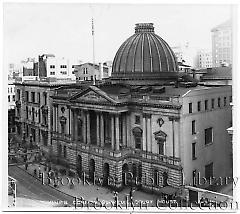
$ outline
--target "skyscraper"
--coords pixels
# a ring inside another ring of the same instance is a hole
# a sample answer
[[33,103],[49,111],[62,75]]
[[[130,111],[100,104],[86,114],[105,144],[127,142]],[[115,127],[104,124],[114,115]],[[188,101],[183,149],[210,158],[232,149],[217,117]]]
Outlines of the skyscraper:
[[212,59],[213,67],[217,67],[221,65],[222,64],[232,64],[232,24],[230,20],[227,21],[215,27],[211,30],[212,34]]

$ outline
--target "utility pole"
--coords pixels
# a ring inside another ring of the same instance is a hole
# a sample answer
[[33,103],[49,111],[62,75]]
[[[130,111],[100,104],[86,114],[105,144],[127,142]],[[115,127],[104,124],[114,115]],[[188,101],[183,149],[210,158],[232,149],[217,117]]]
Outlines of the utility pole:
[[95,71],[94,73],[95,69],[95,45],[94,30],[94,20],[92,16],[92,35],[93,49],[93,85],[95,85]]

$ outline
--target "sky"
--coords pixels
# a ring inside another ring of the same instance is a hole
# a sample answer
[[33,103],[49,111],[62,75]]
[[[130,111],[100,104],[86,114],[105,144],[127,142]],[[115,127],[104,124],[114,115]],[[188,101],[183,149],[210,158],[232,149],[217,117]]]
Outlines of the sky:
[[174,46],[188,42],[191,47],[207,49],[211,50],[211,29],[221,23],[231,18],[231,5],[201,5],[173,4],[169,5],[163,4],[109,4],[57,3],[5,3],[3,6],[3,39],[4,50],[3,54],[5,63],[17,63],[29,57],[35,57],[46,53],[53,54],[58,57],[65,57],[71,59],[78,59],[84,61],[93,61],[93,55],[91,27],[91,20],[94,16],[95,44],[95,62],[102,62],[113,59],[118,49],[123,42],[134,33],[134,28],[136,23],[147,22],[154,23],[155,33],[162,37],[170,46]]

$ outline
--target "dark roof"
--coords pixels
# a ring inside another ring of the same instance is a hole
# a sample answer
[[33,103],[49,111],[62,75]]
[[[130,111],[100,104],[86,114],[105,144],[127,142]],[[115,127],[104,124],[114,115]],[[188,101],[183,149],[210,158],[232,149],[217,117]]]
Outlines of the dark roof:
[[132,78],[136,77],[137,79],[140,75],[144,77],[149,78],[149,76],[160,77],[160,73],[166,75],[178,71],[178,64],[174,53],[168,44],[160,37],[154,33],[154,28],[152,23],[142,23],[137,25],[136,23],[135,34],[130,37],[121,45],[116,54],[113,62],[112,73],[112,77],[120,79],[129,77]]
[[203,69],[202,69],[198,71],[206,72],[201,78],[201,80],[213,80],[211,79],[218,80],[223,80],[227,79],[231,80],[232,78],[232,68],[230,67],[213,67],[215,68]]

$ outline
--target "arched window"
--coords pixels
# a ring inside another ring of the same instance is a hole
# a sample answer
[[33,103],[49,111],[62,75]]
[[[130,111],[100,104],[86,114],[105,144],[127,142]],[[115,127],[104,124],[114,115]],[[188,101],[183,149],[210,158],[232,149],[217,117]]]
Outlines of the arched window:
[[138,127],[136,127],[132,130],[135,140],[135,148],[138,149],[142,149],[142,129]]
[[157,169],[154,169],[153,176],[154,181],[154,185],[157,186],[159,185],[159,173]]
[[164,132],[160,130],[160,131],[154,133],[155,137],[156,142],[157,140],[158,148],[158,153],[162,155],[164,155],[165,151],[164,150],[164,145],[166,141],[167,134]]

